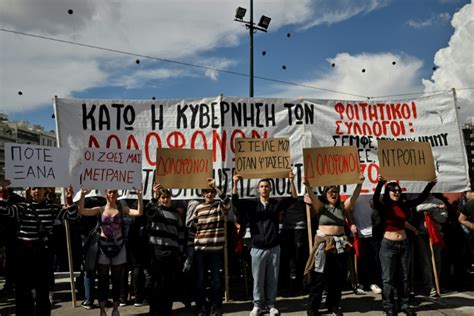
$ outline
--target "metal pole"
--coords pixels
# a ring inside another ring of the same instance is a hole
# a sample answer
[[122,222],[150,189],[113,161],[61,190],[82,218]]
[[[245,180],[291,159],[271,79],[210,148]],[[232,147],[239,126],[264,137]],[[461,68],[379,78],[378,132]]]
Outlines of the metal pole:
[[250,54],[249,85],[249,97],[254,97],[254,69],[253,60],[254,56],[253,41],[254,32],[253,13],[253,0],[250,0],[250,21],[249,25],[250,45]]

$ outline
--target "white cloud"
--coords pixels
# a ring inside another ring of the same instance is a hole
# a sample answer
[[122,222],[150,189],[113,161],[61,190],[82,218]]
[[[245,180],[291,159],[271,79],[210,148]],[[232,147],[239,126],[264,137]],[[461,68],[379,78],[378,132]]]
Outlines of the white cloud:
[[449,13],[444,12],[437,15],[431,17],[425,20],[410,20],[406,22],[407,24],[408,25],[416,29],[419,29],[429,27],[433,25],[439,24],[443,24],[448,23],[451,17]]
[[[458,12],[453,17],[451,23],[454,28],[454,32],[449,41],[448,47],[442,48],[435,54],[434,63],[437,67],[430,80],[422,80],[426,92],[430,92],[457,88],[458,104],[460,108],[460,113],[461,123],[467,118],[474,115],[474,80],[474,53],[474,4],[471,3],[466,5]],[[470,89],[461,89],[463,88],[472,88]]]
[[[307,97],[337,99],[358,99],[365,98],[362,96],[371,97],[399,94],[409,92],[418,92],[423,90],[421,85],[418,80],[422,62],[416,58],[404,55],[398,55],[390,53],[370,54],[362,54],[353,56],[347,53],[340,53],[335,58],[328,59],[329,65],[335,63],[335,68],[328,67],[328,71],[321,76],[316,74],[317,79],[300,82],[300,84],[334,91],[323,91],[301,87],[294,87],[278,89],[275,95],[287,97]],[[359,95],[359,97],[351,95],[334,92],[336,91]],[[391,64],[395,61],[395,65]],[[365,72],[361,71],[365,68]]]
[[[236,6],[248,6],[248,1],[194,0],[129,1],[61,0],[3,0],[0,4],[0,27],[17,31],[36,34],[149,56],[166,59],[202,62],[204,66],[223,68],[232,66],[236,63],[227,59],[204,59],[199,55],[205,52],[208,56],[216,48],[234,46],[247,35],[238,23],[232,23]],[[212,80],[218,80],[217,72],[190,68],[170,71],[170,64],[153,62],[153,69],[135,71],[132,67],[137,58],[141,60],[142,65],[148,61],[142,58],[54,42],[0,31],[0,110],[6,113],[30,109],[50,103],[52,95],[69,96],[75,91],[82,91],[88,88],[122,84],[127,88],[147,85],[147,80],[162,77],[189,76],[189,72],[202,73]],[[266,2],[264,7],[255,6],[255,15],[264,13],[273,17],[272,30],[289,23],[297,23],[299,17],[308,17],[310,0],[298,1],[281,0]],[[74,64],[74,72],[66,73],[66,69],[71,70]],[[16,93],[23,89],[23,97]],[[73,14],[68,14],[69,9],[73,9]]]
[[391,1],[385,0],[335,0],[331,1],[319,0],[314,2],[312,7],[313,13],[307,23],[303,25],[302,29],[308,29],[312,27],[324,24],[330,25],[336,23],[349,19],[360,14],[366,14],[386,6]]

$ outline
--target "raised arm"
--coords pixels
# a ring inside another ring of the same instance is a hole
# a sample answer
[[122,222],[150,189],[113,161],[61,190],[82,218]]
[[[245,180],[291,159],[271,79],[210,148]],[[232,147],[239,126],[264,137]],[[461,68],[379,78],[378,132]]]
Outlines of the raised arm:
[[294,179],[295,177],[293,172],[291,170],[289,173],[289,180],[291,188],[291,196],[296,199],[298,197],[297,194],[296,185],[295,187]]
[[86,208],[84,206],[85,195],[89,192],[91,191],[89,190],[87,190],[81,189],[80,193],[80,197],[78,203],[78,210],[80,215],[83,216],[96,216],[98,215],[100,211],[100,207]]
[[409,207],[415,207],[420,204],[424,202],[428,197],[431,190],[436,184],[437,183],[437,179],[436,178],[434,179],[428,183],[422,193],[417,196],[416,198],[409,200],[406,201],[406,206]]
[[138,203],[137,204],[137,209],[133,209],[128,207],[129,206],[124,206],[124,208],[123,210],[125,215],[132,216],[132,217],[137,216],[142,216],[144,212],[143,195],[143,188],[137,189],[138,188],[134,188],[136,192],[137,196]]
[[381,210],[383,207],[383,205],[381,201],[380,200],[381,192],[382,188],[386,182],[386,180],[384,177],[380,176],[378,176],[378,180],[377,184],[373,197],[372,201],[373,203],[373,208],[377,210]]
[[[308,195],[310,199],[312,207],[312,211],[316,214],[322,209],[324,205],[323,204],[315,194],[314,195],[313,189],[307,179],[303,179],[303,184],[305,187],[306,192]],[[306,199],[305,202],[307,201]]]
[[[365,179],[364,175],[361,173],[359,177],[360,181],[356,186],[351,197],[345,200],[344,203],[344,207],[345,211],[350,211],[356,202],[360,194],[363,183]],[[352,223],[354,222],[352,221],[351,221]]]

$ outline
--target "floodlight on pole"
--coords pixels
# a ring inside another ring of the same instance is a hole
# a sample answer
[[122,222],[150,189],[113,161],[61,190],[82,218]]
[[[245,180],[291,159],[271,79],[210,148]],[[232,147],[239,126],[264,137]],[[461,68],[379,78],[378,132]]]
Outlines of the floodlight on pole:
[[245,8],[239,7],[236,10],[235,19],[240,20],[242,20],[245,15],[247,10]]
[[254,33],[258,31],[267,32],[267,30],[271,20],[269,17],[262,15],[258,24],[256,26],[253,20],[253,0],[250,0],[250,21],[244,21],[243,18],[245,15],[247,10],[241,7],[237,7],[234,21],[244,24],[249,31],[250,39],[250,53],[249,86],[249,96],[252,97],[254,96],[254,72],[253,57],[254,53],[253,44],[253,37]]

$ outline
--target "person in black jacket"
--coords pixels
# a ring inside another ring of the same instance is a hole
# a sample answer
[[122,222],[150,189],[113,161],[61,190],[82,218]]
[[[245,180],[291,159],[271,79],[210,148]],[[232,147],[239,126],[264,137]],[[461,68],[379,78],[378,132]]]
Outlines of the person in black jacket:
[[407,221],[409,209],[415,207],[426,199],[431,189],[436,183],[436,179],[430,182],[419,196],[415,199],[407,200],[402,193],[401,188],[397,182],[391,182],[386,185],[382,202],[380,199],[381,190],[386,182],[385,178],[379,176],[377,186],[373,198],[374,207],[380,216],[384,232],[379,255],[381,263],[383,284],[382,299],[384,312],[388,315],[397,315],[395,307],[395,289],[396,287],[401,309],[407,315],[411,316],[417,314],[410,308],[409,299],[408,281],[409,267],[410,245],[406,234],[405,229],[413,230],[417,233],[416,229],[411,226]]
[[291,186],[291,198],[277,199],[270,198],[270,194],[272,190],[270,179],[266,178],[259,181],[257,190],[259,194],[258,199],[248,200],[243,200],[239,199],[238,190],[237,186],[242,177],[236,173],[233,178],[233,191],[232,200],[242,220],[242,218],[250,224],[251,238],[250,242],[252,262],[252,273],[254,281],[253,290],[253,302],[254,306],[249,316],[257,316],[261,314],[264,307],[268,307],[271,316],[279,315],[279,311],[275,306],[279,269],[280,253],[279,222],[283,211],[296,201],[297,194],[294,182],[294,174],[290,171],[289,178]]

